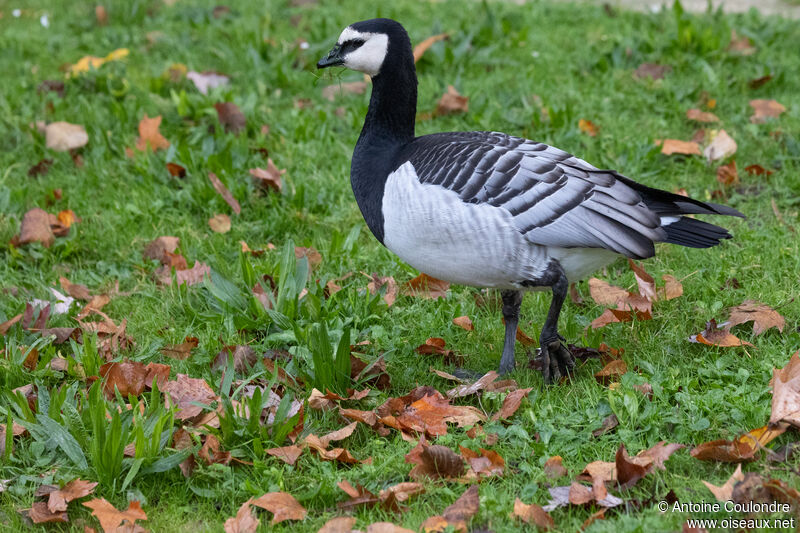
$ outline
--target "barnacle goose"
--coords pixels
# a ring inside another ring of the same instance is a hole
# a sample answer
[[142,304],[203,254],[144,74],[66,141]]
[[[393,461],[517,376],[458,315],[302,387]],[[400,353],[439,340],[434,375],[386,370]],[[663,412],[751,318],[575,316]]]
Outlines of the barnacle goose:
[[451,132],[415,137],[417,80],[410,39],[402,25],[392,19],[371,19],[345,27],[333,49],[317,63],[317,68],[342,66],[368,74],[372,79],[372,93],[364,124],[351,162],[351,182],[356,201],[370,230],[379,241],[413,267],[432,276],[455,283],[501,289],[506,334],[499,369],[502,374],[514,369],[514,343],[524,290],[552,289],[552,301],[539,338],[544,382],[557,382],[575,363],[557,330],[557,321],[570,284],[623,256],[640,260],[655,255],[654,242],[667,242],[695,248],[711,247],[732,236],[723,228],[682,215],[692,214],[744,215],[730,207],[704,202],[645,186],[612,171],[599,169],[553,146],[497,132]]

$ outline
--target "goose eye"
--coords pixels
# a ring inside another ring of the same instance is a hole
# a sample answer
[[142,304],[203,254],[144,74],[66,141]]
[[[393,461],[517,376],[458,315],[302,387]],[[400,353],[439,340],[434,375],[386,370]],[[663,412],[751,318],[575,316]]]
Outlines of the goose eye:
[[341,48],[344,53],[350,52],[360,47],[364,42],[364,40],[358,39],[351,39],[342,43]]

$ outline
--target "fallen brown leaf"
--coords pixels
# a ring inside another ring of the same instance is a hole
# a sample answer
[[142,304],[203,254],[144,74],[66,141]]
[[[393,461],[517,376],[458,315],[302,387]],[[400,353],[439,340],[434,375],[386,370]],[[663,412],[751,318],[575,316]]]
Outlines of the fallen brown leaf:
[[788,363],[781,369],[773,369],[773,376],[771,384],[773,394],[771,411],[770,424],[776,424],[782,422],[786,422],[800,429],[800,352],[796,352],[791,357]]
[[182,166],[178,164],[171,162],[167,162],[166,167],[169,173],[173,177],[182,178],[186,176],[186,169]]
[[462,96],[452,85],[448,85],[447,90],[440,99],[434,112],[434,116],[439,116],[457,113],[463,113],[468,111],[468,97]]
[[536,526],[538,529],[547,531],[555,527],[554,519],[540,506],[536,504],[525,504],[517,497],[514,504],[514,509],[510,516],[521,519],[524,522]]
[[741,464],[738,464],[736,469],[732,476],[729,478],[723,486],[718,487],[704,480],[702,482],[712,493],[718,501],[726,502],[732,499],[733,490],[735,484],[744,479],[744,475],[742,472]]
[[598,437],[602,435],[611,431],[619,425],[619,421],[615,414],[613,413],[602,420],[601,427],[593,431],[592,434],[594,437]]
[[50,216],[47,212],[40,208],[33,208],[25,213],[22,220],[20,228],[20,233],[15,243],[22,245],[34,242],[39,242],[45,247],[49,247],[55,242],[55,236],[51,228],[50,221]]
[[297,460],[304,450],[296,445],[291,445],[282,447],[272,448],[265,450],[266,453],[275,457],[290,465],[294,465]]
[[525,388],[523,389],[519,389],[509,392],[505,398],[499,411],[492,416],[493,421],[508,419],[519,409],[522,399],[526,397],[533,388]]
[[281,176],[286,173],[286,169],[278,169],[270,157],[267,161],[267,168],[263,169],[258,167],[250,169],[249,170],[255,184],[262,190],[271,190],[277,192],[281,192],[282,188],[282,183]]
[[430,299],[446,298],[447,292],[449,288],[449,282],[436,279],[422,272],[420,275],[403,284],[402,289],[402,293],[409,296],[413,296]]
[[142,255],[146,259],[153,259],[163,263],[161,264],[169,264],[169,259],[167,253],[173,254],[179,245],[179,238],[171,236],[162,236],[155,239],[146,245]]
[[339,96],[347,93],[360,95],[365,93],[367,88],[367,82],[363,81],[356,81],[352,82],[342,82],[327,86],[322,89],[322,97],[332,102]]
[[175,359],[184,360],[191,356],[191,351],[197,347],[199,342],[198,338],[196,337],[187,336],[182,344],[169,344],[163,347],[159,351],[166,356]]
[[467,331],[474,331],[474,326],[471,320],[468,316],[461,316],[453,319],[452,323],[458,326]]
[[53,150],[61,152],[78,149],[88,144],[89,138],[85,128],[81,125],[61,121],[49,124],[45,126],[45,133],[46,147]]
[[704,112],[699,109],[694,108],[687,110],[686,115],[687,119],[695,121],[700,122],[706,123],[719,122],[719,118],[714,114],[710,112]]
[[774,100],[760,99],[754,99],[749,102],[749,105],[753,108],[754,113],[750,118],[750,122],[753,123],[758,124],[767,122],[767,119],[779,117],[782,113],[786,111],[786,107]]
[[692,457],[701,460],[711,460],[723,462],[740,462],[753,460],[756,453],[775,438],[785,432],[787,425],[779,425],[774,427],[764,426],[753,430],[740,436],[732,441],[722,439],[708,442],[699,445],[690,451]]
[[747,56],[754,54],[756,50],[749,38],[745,36],[739,36],[735,30],[731,29],[731,36],[727,51],[738,55]]
[[731,136],[723,129],[716,132],[712,132],[711,142],[704,149],[703,154],[709,162],[727,158],[734,154],[737,150],[737,144]]
[[252,514],[251,504],[251,500],[248,500],[240,506],[235,517],[228,518],[224,524],[224,529],[225,533],[255,533],[261,521]]
[[480,448],[480,453],[464,447],[460,447],[461,456],[468,462],[469,469],[465,477],[470,480],[503,475],[505,468],[505,461],[496,451]]
[[208,176],[215,190],[222,196],[225,201],[237,215],[241,213],[241,206],[231,193],[213,172],[209,172]]
[[97,482],[92,482],[76,479],[66,484],[63,488],[50,493],[48,498],[47,507],[50,512],[54,513],[67,510],[68,504],[71,501],[82,498],[93,493],[94,489],[98,484]]
[[46,502],[42,501],[37,501],[32,504],[32,508],[27,511],[28,517],[34,524],[57,522],[69,522],[68,514],[64,511],[50,511]]
[[317,533],[351,533],[356,523],[356,517],[337,517],[327,521],[318,531]]
[[473,383],[468,383],[460,385],[446,392],[447,398],[459,398],[475,394],[485,389],[500,376],[494,371],[490,371]]
[[131,526],[135,525],[136,520],[147,520],[147,516],[142,509],[139,502],[135,500],[130,502],[126,511],[118,511],[113,505],[103,498],[96,498],[82,504],[92,510],[92,515],[98,519],[105,533],[111,533],[116,531],[119,526],[127,521]]
[[745,167],[745,171],[752,175],[759,176],[764,175],[768,176],[774,173],[769,170],[764,169],[761,165],[753,164]]
[[251,500],[251,504],[262,508],[273,513],[273,518],[270,523],[273,525],[288,520],[303,520],[307,513],[306,509],[302,507],[292,495],[284,492],[271,492],[263,495],[255,500]]
[[742,340],[731,334],[728,329],[718,327],[715,320],[712,319],[706,323],[706,327],[703,332],[693,335],[689,339],[690,342],[699,343],[713,346],[724,347],[747,346],[754,346],[750,343]]
[[392,276],[380,277],[374,273],[370,277],[371,281],[367,284],[367,288],[372,296],[385,287],[385,290],[383,298],[388,307],[391,307],[395,301],[399,291],[398,286]]
[[680,155],[701,155],[700,147],[698,143],[694,141],[684,141],[673,139],[665,139],[660,143],[661,147],[661,153],[667,155],[679,154]]
[[415,64],[419,60],[432,45],[439,41],[449,38],[449,34],[443,33],[429,37],[416,45],[413,50],[413,55]]
[[437,445],[428,445],[423,439],[405,457],[405,462],[415,465],[408,475],[414,479],[422,479],[426,478],[437,479],[452,479],[460,477],[465,471],[464,458],[445,446]]
[[543,470],[546,476],[550,479],[556,479],[567,475],[567,471],[563,464],[563,460],[561,456],[552,456],[544,463]]
[[145,114],[138,126],[139,134],[136,144],[136,148],[141,151],[146,151],[148,147],[154,151],[161,149],[165,149],[170,146],[170,142],[161,134],[159,130],[162,119],[161,115],[151,118]]
[[191,420],[203,413],[203,408],[194,404],[198,403],[207,405],[219,399],[211,387],[202,379],[192,378],[184,374],[177,374],[176,379],[159,386],[161,390],[169,395],[169,400],[179,408],[175,417],[179,420]]
[[752,321],[754,335],[758,335],[773,327],[777,328],[782,333],[785,325],[785,319],[776,311],[765,304],[751,300],[746,300],[740,305],[730,308],[730,317],[727,322],[727,327],[731,328],[737,325]]
[[580,119],[578,125],[580,131],[592,137],[596,137],[598,131],[598,127],[593,122],[584,119]]
[[214,106],[217,112],[219,121],[223,125],[226,132],[237,134],[246,128],[246,118],[237,105],[231,102],[223,102],[219,103],[215,103]]
[[217,233],[221,233],[223,234],[229,232],[231,229],[231,221],[229,216],[225,214],[216,214],[207,221],[211,230]]
[[309,265],[309,269],[312,271],[321,264],[322,260],[322,256],[315,248],[311,247],[295,247],[295,255],[296,259],[306,258]]
[[49,172],[50,168],[54,162],[53,159],[43,158],[37,163],[29,168],[27,175],[30,177],[35,177],[45,175]]
[[600,384],[608,385],[612,382],[617,381],[628,371],[626,361],[619,359],[615,359],[606,364],[602,369],[595,374],[595,378]]
[[230,354],[233,358],[234,372],[239,373],[244,373],[255,365],[258,360],[258,355],[252,347],[247,345],[237,345],[233,346],[224,346],[222,350],[218,353],[211,365],[212,369],[225,368],[228,362],[228,357]]
[[668,65],[664,65],[652,63],[641,63],[633,73],[634,78],[642,79],[648,77],[654,80],[662,79],[666,74],[672,71],[672,67]]
[[723,185],[727,186],[734,185],[739,183],[738,171],[737,170],[736,163],[733,159],[730,163],[717,167],[717,181]]

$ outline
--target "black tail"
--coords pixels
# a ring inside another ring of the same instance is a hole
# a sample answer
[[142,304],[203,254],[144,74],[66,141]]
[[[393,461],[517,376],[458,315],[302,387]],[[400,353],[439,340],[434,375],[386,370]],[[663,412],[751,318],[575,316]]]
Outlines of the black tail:
[[678,220],[662,226],[667,235],[665,242],[696,248],[707,248],[719,244],[721,239],[728,239],[733,236],[724,228],[698,220],[682,216],[688,214],[709,214],[735,216],[745,218],[743,214],[737,210],[727,206],[708,202],[704,202],[665,191],[645,186],[617,174],[615,177],[637,191],[648,208],[662,217],[678,218]]
[[694,248],[708,248],[719,244],[721,239],[728,239],[732,237],[730,233],[724,228],[698,220],[686,217],[680,217],[677,221],[661,227],[666,231],[667,237],[663,242],[671,243]]

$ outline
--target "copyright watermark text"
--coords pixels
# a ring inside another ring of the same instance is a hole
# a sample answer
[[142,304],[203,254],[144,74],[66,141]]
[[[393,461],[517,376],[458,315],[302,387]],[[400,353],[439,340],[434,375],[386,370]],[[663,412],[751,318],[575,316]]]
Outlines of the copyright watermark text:
[[[670,512],[675,513],[742,513],[746,514],[755,513],[791,513],[791,505],[783,502],[746,502],[738,503],[730,500],[723,502],[712,501],[680,502],[670,502],[663,500],[658,502],[657,507],[662,513]],[[724,518],[688,519],[686,525],[693,528],[704,528],[709,530],[718,528],[727,529],[795,529],[797,525],[796,517],[780,518],[741,518],[729,516]]]

